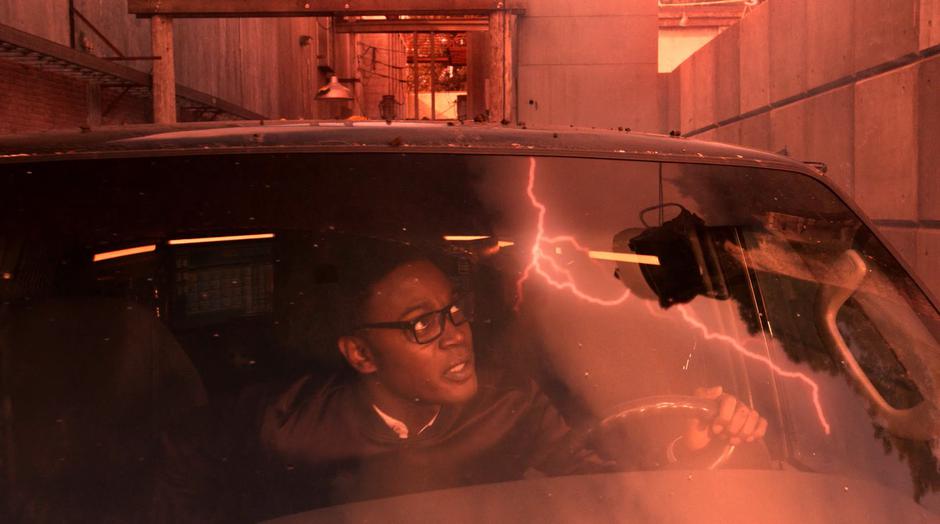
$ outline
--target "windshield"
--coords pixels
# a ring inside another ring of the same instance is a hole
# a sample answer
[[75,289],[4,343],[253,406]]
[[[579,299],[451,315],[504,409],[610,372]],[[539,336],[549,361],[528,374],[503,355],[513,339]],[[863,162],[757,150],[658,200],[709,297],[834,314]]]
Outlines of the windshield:
[[[534,486],[553,478],[582,479],[607,495],[651,502],[677,486],[662,470],[701,473],[699,486],[748,489],[751,505],[809,485],[789,506],[794,519],[841,493],[853,503],[940,513],[937,440],[940,435],[940,314],[871,231],[825,186],[806,175],[756,168],[560,157],[414,154],[264,154],[64,161],[0,166],[0,369],[2,464],[7,516],[13,520],[260,520],[354,502],[478,486]],[[746,440],[717,435],[702,449],[685,450],[687,429],[719,415],[716,387],[756,414]]]

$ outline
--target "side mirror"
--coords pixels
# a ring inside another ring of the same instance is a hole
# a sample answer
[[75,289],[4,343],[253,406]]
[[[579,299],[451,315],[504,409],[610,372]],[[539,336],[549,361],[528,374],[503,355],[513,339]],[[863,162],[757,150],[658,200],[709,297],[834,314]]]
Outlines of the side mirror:
[[652,256],[659,260],[659,265],[639,265],[639,271],[646,286],[639,285],[635,278],[630,278],[635,269],[618,267],[617,277],[629,288],[642,297],[652,298],[651,291],[664,309],[676,304],[688,303],[700,294],[725,300],[729,296],[724,281],[717,254],[711,242],[707,226],[701,218],[678,204],[665,204],[679,207],[681,212],[677,216],[659,225],[642,229],[627,229],[617,234],[614,239],[614,250]]

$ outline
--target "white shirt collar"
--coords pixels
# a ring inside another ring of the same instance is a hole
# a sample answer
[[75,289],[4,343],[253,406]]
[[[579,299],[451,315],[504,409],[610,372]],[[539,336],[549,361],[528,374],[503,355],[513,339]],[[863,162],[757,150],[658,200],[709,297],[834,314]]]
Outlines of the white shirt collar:
[[[373,408],[387,426],[397,434],[400,439],[409,439],[409,430],[405,423],[384,412],[376,405],[372,404]],[[438,408],[433,417],[423,427],[418,430],[416,434],[419,435],[432,425],[436,420],[440,412],[440,408]]]

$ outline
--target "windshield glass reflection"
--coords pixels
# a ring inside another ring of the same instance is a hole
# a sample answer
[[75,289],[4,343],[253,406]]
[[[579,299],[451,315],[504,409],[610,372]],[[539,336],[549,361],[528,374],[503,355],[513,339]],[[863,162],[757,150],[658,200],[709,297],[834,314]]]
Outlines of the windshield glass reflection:
[[[86,161],[7,166],[0,176],[5,192],[0,228],[4,418],[4,457],[11,519],[55,521],[66,516],[122,520],[157,501],[146,520],[253,520],[378,498],[444,489],[580,475],[584,482],[626,483],[634,497],[652,497],[669,483],[630,484],[629,478],[672,470],[712,473],[701,478],[774,498],[773,480],[846,492],[847,486],[875,486],[893,494],[882,502],[940,510],[935,442],[940,434],[938,312],[877,239],[837,197],[810,177],[762,169],[595,159],[510,156],[335,154],[230,156]],[[759,481],[721,475],[737,471],[766,475]]]

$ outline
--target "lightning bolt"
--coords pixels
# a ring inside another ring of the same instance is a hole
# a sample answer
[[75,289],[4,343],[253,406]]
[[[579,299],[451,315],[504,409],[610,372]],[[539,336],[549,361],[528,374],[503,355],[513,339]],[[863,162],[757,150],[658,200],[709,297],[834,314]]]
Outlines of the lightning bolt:
[[536,234],[530,253],[531,257],[516,284],[516,301],[515,308],[518,309],[522,302],[524,285],[533,273],[543,278],[546,283],[559,290],[565,290],[573,294],[580,299],[593,304],[604,306],[613,306],[623,303],[632,293],[627,289],[619,297],[612,299],[597,298],[582,291],[575,282],[572,274],[566,269],[560,266],[556,259],[546,253],[551,251],[551,247],[558,248],[563,245],[567,245],[580,252],[587,254],[589,250],[578,243],[574,237],[567,235],[550,237],[546,236],[545,227],[546,206],[539,201],[534,191],[535,183],[536,162],[535,158],[530,158],[530,167],[528,175],[527,194],[531,204],[537,211],[538,216]]
[[[602,306],[615,306],[621,304],[631,296],[631,292],[627,290],[617,298],[609,299],[598,298],[582,291],[577,285],[570,271],[560,265],[556,259],[548,254],[552,251],[558,251],[561,246],[568,246],[586,255],[590,252],[571,235],[547,236],[545,229],[546,206],[536,197],[535,190],[536,159],[531,157],[526,192],[531,205],[537,210],[537,224],[536,233],[530,252],[530,260],[516,283],[516,298],[515,309],[518,310],[523,300],[523,289],[525,284],[534,273],[555,289],[567,291],[583,301]],[[830,435],[831,427],[824,413],[819,395],[819,386],[811,379],[802,373],[782,369],[767,357],[751,352],[741,343],[730,336],[713,332],[690,311],[684,306],[678,306],[682,319],[689,325],[700,332],[704,339],[722,342],[747,358],[760,362],[777,375],[785,378],[799,380],[808,386],[818,419],[825,433]]]
[[831,428],[824,413],[819,395],[819,387],[815,382],[803,373],[784,370],[771,361],[768,357],[754,353],[746,349],[740,342],[729,336],[711,331],[686,307],[679,305],[678,309],[684,321],[701,333],[703,338],[707,340],[716,340],[726,344],[745,357],[762,363],[778,376],[798,380],[806,384],[809,388],[816,413],[825,433],[830,434]]

